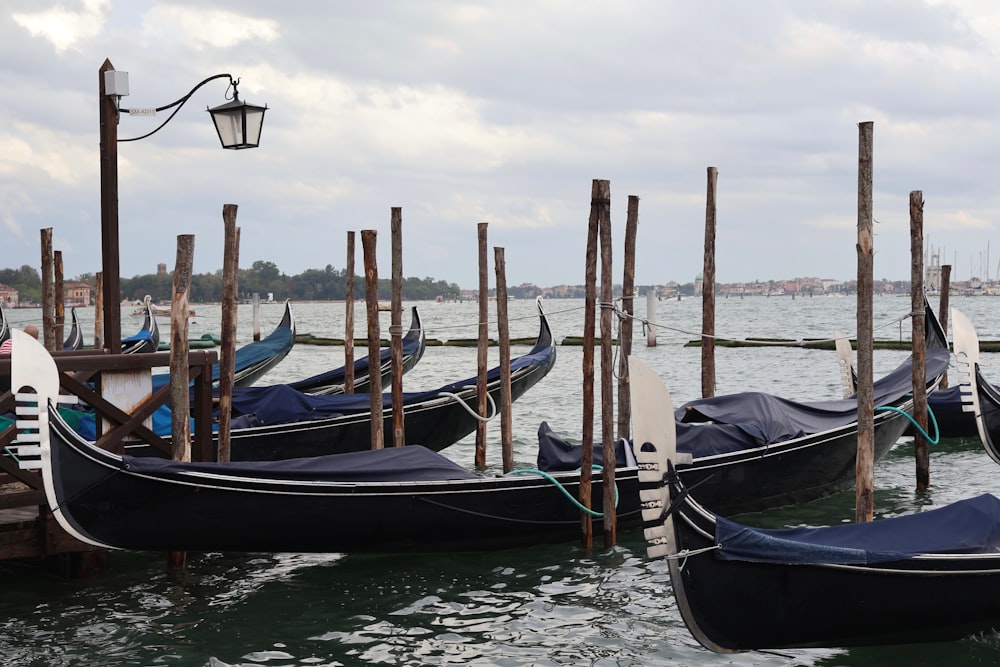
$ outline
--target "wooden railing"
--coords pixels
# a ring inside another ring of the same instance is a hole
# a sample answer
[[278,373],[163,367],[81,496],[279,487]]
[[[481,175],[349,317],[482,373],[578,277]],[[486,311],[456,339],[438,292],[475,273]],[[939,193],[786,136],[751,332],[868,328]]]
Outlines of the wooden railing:
[[[76,396],[80,402],[93,408],[97,418],[111,426],[96,441],[97,446],[118,453],[123,451],[126,437],[138,437],[160,451],[167,458],[171,457],[172,446],[142,423],[160,407],[170,402],[169,382],[157,389],[127,413],[101,396],[100,387],[103,374],[169,367],[170,353],[133,354],[110,354],[102,351],[86,350],[71,352],[57,352],[53,356],[60,373],[61,394]],[[0,559],[40,556],[89,548],[63,534],[52,520],[46,501],[41,475],[35,470],[23,470],[9,453],[17,430],[13,425],[0,432],[0,485],[20,487],[16,490],[0,493],[0,511],[37,509],[37,525],[6,536],[0,531]],[[218,359],[217,351],[196,350],[189,353],[189,374],[193,389],[191,412],[194,422],[192,430],[192,459],[200,461],[214,460],[211,368]],[[14,411],[15,404],[13,392],[9,389],[0,393],[0,416]],[[11,373],[10,357],[0,357],[0,386],[8,386]],[[11,482],[21,482],[22,487]]]

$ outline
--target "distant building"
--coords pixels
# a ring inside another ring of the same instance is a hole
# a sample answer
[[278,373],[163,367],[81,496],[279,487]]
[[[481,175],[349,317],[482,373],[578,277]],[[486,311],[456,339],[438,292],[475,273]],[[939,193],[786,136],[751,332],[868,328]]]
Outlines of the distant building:
[[86,283],[81,283],[69,283],[64,285],[64,304],[67,306],[88,306],[92,305],[92,289],[90,285]]
[[19,307],[19,294],[18,290],[3,284],[0,284],[0,303],[6,307],[11,308],[15,308]]
[[167,264],[162,262],[157,264],[157,275],[163,275],[167,274]]

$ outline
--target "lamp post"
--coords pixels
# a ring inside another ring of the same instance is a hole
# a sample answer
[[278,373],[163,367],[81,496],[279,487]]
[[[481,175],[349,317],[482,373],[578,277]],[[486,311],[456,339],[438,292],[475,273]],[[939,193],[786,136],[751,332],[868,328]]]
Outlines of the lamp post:
[[[266,107],[251,105],[239,100],[237,89],[239,81],[227,73],[214,75],[197,84],[183,97],[163,107],[128,110],[119,106],[120,97],[128,95],[127,73],[116,70],[107,58],[99,70],[99,95],[101,208],[103,294],[104,320],[104,347],[113,353],[121,352],[121,334],[118,196],[118,142],[136,141],[150,136],[166,125],[198,89],[209,82],[221,78],[228,78],[230,86],[233,90],[232,101],[209,109],[223,148],[236,150],[258,147]],[[175,109],[164,122],[152,131],[137,137],[119,140],[117,134],[119,116],[121,112],[150,116],[168,109]]]

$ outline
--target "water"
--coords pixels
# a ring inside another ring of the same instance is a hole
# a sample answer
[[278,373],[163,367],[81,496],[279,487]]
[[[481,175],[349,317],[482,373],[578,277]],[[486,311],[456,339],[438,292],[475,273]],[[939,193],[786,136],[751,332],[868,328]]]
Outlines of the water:
[[[665,563],[647,559],[639,532],[623,534],[617,547],[586,552],[572,543],[483,554],[406,554],[394,556],[191,554],[184,572],[167,572],[162,554],[114,553],[109,571],[88,580],[66,581],[29,566],[0,565],[0,660],[9,665],[640,665],[982,665],[1000,661],[1000,638],[993,636],[940,644],[862,649],[790,651],[716,655],[700,648],[684,627],[673,601]],[[913,489],[914,460],[906,443],[896,447],[876,469],[876,512],[888,516],[935,506],[995,488],[1000,471],[975,441],[951,440],[931,450],[931,490],[919,493]],[[721,348],[716,349],[717,393],[756,388],[802,399],[839,397],[839,375],[833,352],[788,348]],[[717,305],[717,333],[727,337],[825,338],[837,328],[853,336],[856,304],[852,297],[721,299]],[[533,466],[537,427],[542,419],[571,439],[580,436],[582,348],[560,345],[556,368],[513,406],[516,465]],[[700,394],[700,349],[682,347],[700,329],[700,300],[658,302],[659,345],[647,348],[642,332],[636,334],[634,353],[659,371],[678,404]],[[475,349],[430,346],[423,360],[405,378],[406,389],[426,389],[475,374]],[[853,518],[853,491],[805,505],[745,517],[760,525],[830,524]],[[475,336],[476,304],[418,303],[429,337],[443,340]],[[291,380],[342,364],[342,347],[297,346],[264,382]],[[343,304],[296,304],[298,332],[341,338]],[[876,338],[909,338],[909,298],[883,297],[875,299]],[[582,333],[582,301],[552,300],[544,303],[557,339]],[[952,298],[972,320],[984,340],[1000,335],[995,298]],[[538,330],[533,301],[510,303],[511,337],[533,336]],[[219,306],[198,305],[191,336],[218,332]],[[896,366],[906,353],[879,350],[875,359],[876,376]],[[499,424],[491,425],[487,469],[500,470]],[[475,439],[467,438],[444,453],[471,466]],[[17,310],[6,313],[14,325],[41,320],[38,310]],[[251,309],[240,307],[239,335],[243,342],[251,339]],[[264,306],[264,335],[277,323],[282,311],[278,304]],[[89,342],[93,311],[80,310]],[[140,323],[125,316],[123,334],[131,334]]]

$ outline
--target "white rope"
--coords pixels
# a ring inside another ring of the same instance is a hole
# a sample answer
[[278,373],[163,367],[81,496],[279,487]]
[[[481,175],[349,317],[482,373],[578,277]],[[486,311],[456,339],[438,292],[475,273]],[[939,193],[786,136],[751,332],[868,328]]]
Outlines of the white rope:
[[487,422],[496,417],[497,413],[496,405],[492,397],[488,392],[486,395],[487,401],[489,402],[492,413],[489,417],[483,417],[474,412],[462,398],[455,393],[441,391],[443,392],[438,392],[438,395],[452,398],[468,412],[475,419],[482,422]]

